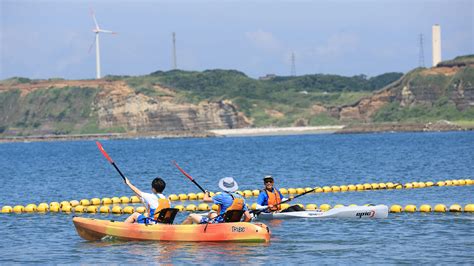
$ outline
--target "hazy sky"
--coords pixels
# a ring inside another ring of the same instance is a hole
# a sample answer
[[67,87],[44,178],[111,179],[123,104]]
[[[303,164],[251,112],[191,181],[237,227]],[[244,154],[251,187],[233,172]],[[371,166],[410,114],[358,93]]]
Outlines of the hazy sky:
[[94,38],[91,8],[95,11],[100,28],[116,31],[117,35],[100,35],[102,75],[143,75],[159,70],[170,70],[172,66],[172,32],[176,32],[178,68],[186,70],[235,69],[255,78],[271,72],[278,75],[291,75],[291,52],[295,53],[296,75],[319,73],[346,75],[364,74],[373,76],[387,72],[405,72],[419,66],[419,33],[424,35],[424,60],[426,66],[431,66],[431,26],[440,23],[442,35],[442,56],[443,60],[474,53],[474,0],[390,1],[386,0],[358,1],[227,1],[223,0],[209,1],[74,1],[68,0],[46,1],[0,0],[0,80],[12,77],[86,79],[95,77],[95,49],[89,50]]

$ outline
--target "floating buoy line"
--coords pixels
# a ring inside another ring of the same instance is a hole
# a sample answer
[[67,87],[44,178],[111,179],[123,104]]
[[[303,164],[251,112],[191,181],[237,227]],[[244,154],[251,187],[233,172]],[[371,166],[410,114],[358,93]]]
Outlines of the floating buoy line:
[[[0,213],[44,213],[49,212],[56,213],[60,212],[65,213],[100,213],[127,214],[135,212],[145,213],[145,208],[141,206],[135,208],[126,204],[131,204],[142,203],[137,196],[111,197],[86,199],[46,203],[9,206],[3,206]],[[454,186],[469,186],[474,184],[474,180],[470,179],[461,179],[457,180],[447,180],[435,182],[411,182],[403,184],[390,182],[384,183],[370,183],[358,184],[325,186],[321,187],[291,188],[279,188],[280,192],[284,195],[298,195],[314,189],[313,193],[345,192],[350,191],[385,190],[416,189],[420,188]],[[470,213],[474,212],[474,204],[468,204],[463,207],[458,204],[449,205],[439,204],[433,206],[425,204],[418,207],[414,205],[409,205],[403,206],[394,204],[390,208],[390,213],[399,213],[403,212],[407,213],[420,212],[426,213],[435,212],[466,212]],[[204,202],[200,204],[179,205],[173,206],[181,211],[189,211],[187,212],[217,210],[217,205],[210,206]],[[171,194],[168,196],[169,200],[174,201],[200,200],[204,198],[204,193],[191,193]],[[255,190],[236,191],[244,197],[255,197],[259,195],[260,190]],[[302,207],[308,210],[313,210],[319,207],[315,204],[309,204],[305,206],[298,204]],[[324,210],[328,210],[332,207],[327,204],[321,204],[318,209]],[[288,207],[288,204],[282,204],[282,209]],[[337,204],[334,208],[340,207],[345,205]],[[255,209],[255,203],[251,205],[251,209]],[[211,196],[216,194],[211,192]]]

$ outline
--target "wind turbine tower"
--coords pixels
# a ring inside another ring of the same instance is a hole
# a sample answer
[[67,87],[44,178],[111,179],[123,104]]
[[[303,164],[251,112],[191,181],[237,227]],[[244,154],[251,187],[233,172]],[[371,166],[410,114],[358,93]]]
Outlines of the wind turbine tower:
[[176,36],[175,32],[172,33],[173,49],[173,69],[177,69],[177,65],[176,50]]
[[95,34],[96,55],[96,79],[100,79],[101,77],[100,55],[99,35],[101,33],[117,34],[115,32],[108,30],[101,29],[98,24],[96,19],[95,14],[93,10],[91,10],[92,16],[95,24],[95,28],[92,30]]
[[436,67],[438,63],[440,63],[442,59],[441,58],[441,29],[439,24],[436,24],[432,26],[432,55],[433,67]]

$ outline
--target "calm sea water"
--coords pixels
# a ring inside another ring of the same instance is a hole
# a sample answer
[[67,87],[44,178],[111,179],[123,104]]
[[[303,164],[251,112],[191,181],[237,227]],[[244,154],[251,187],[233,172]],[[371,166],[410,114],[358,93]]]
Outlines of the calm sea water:
[[[273,221],[268,223],[272,231],[271,243],[265,244],[176,243],[110,241],[90,242],[82,240],[76,233],[69,214],[0,214],[0,263],[200,263],[261,264],[276,261],[283,264],[386,263],[472,263],[474,259],[474,214],[390,214],[387,220],[360,220],[328,219]],[[103,146],[133,183],[144,190],[148,190],[151,180],[158,175],[164,177],[167,183],[166,194],[198,192],[197,188],[171,165],[171,160],[175,160],[205,188],[216,192],[218,179],[225,176],[233,176],[238,180],[241,190],[262,188],[262,176],[270,174],[274,176],[278,187],[305,187],[380,182],[436,181],[450,179],[474,178],[474,133],[470,132],[447,133],[405,133],[349,135],[317,135],[192,139],[149,139],[102,141]],[[119,176],[101,155],[93,141],[17,143],[0,144],[0,206],[90,198],[132,195]],[[309,194],[297,199],[299,203],[360,204],[434,204],[442,203],[448,205],[474,203],[474,186],[457,187],[435,187],[421,189]],[[125,219],[127,215],[83,215],[107,219]],[[175,221],[180,222],[187,213],[179,213]],[[257,198],[248,198],[248,203],[254,203]]]

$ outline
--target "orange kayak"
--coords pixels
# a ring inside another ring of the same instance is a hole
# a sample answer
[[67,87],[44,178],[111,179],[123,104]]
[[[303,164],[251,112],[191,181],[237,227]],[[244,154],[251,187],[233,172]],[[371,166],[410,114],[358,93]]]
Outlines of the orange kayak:
[[155,224],[151,225],[139,224],[130,224],[122,222],[79,217],[74,217],[73,222],[79,235],[86,240],[99,240],[106,236],[111,236],[119,239],[130,240],[172,241],[184,241],[199,242],[203,241],[214,242],[268,242],[270,238],[270,230],[265,224],[244,222],[230,223],[208,224],[207,229],[205,224],[180,225],[166,224]]

